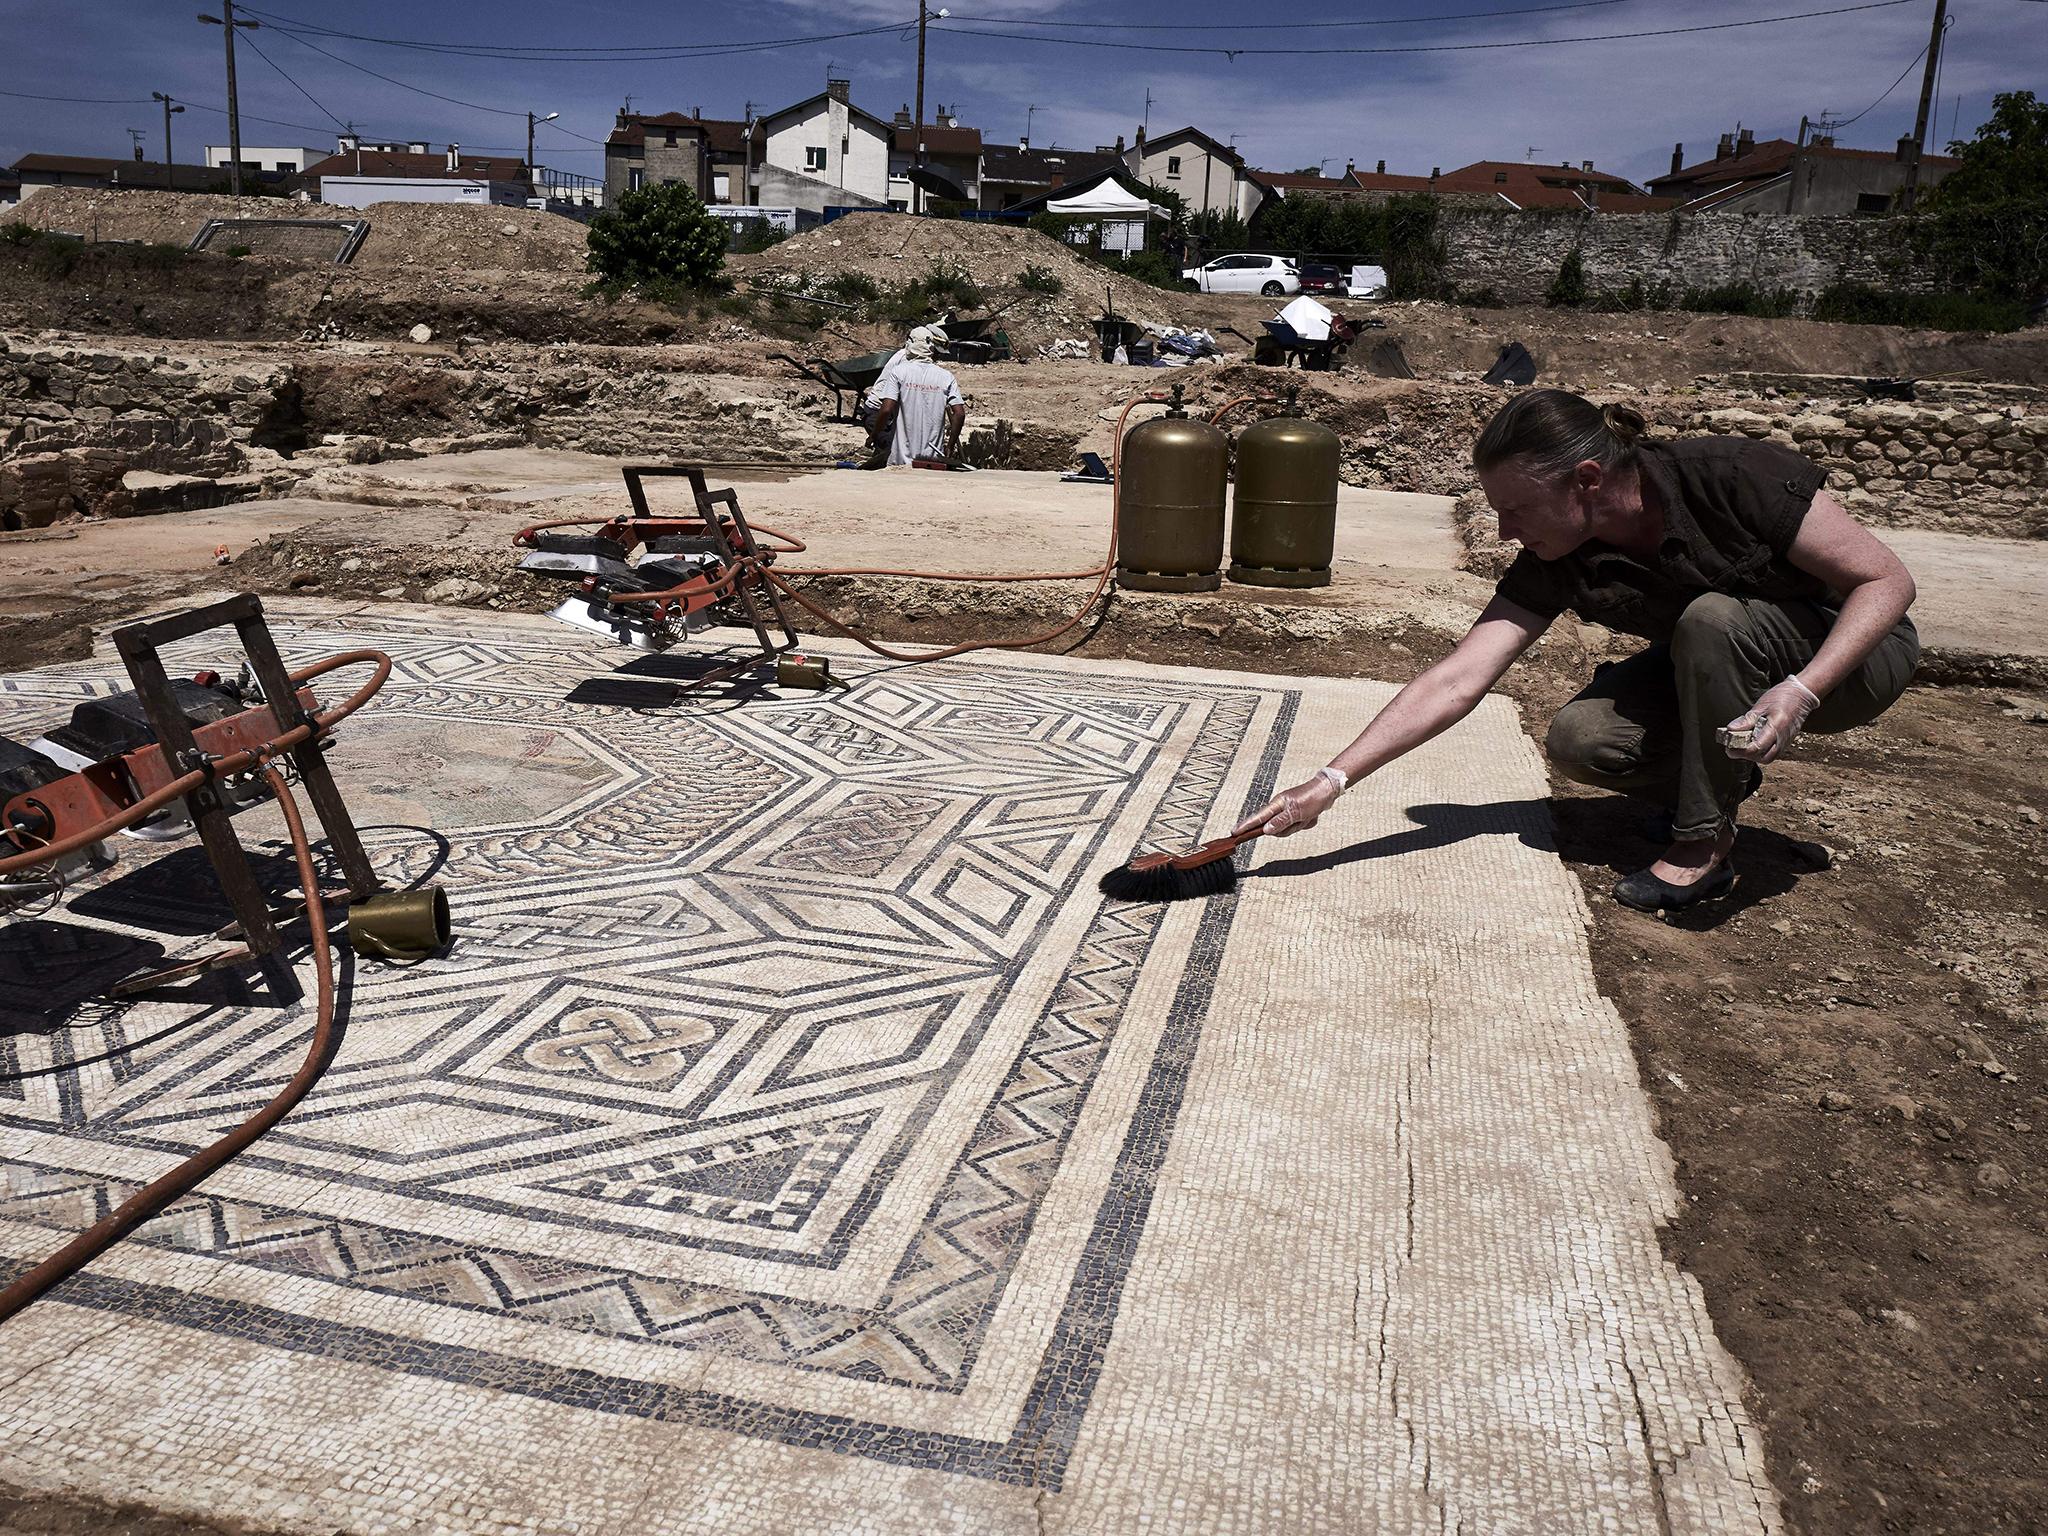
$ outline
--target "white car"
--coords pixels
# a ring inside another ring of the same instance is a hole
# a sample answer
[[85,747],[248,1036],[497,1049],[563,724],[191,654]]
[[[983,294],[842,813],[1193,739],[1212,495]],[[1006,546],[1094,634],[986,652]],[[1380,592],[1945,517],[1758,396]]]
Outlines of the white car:
[[1203,266],[1182,270],[1183,281],[1205,293],[1255,293],[1276,297],[1297,294],[1301,286],[1297,264],[1293,259],[1263,254],[1234,254],[1220,257]]

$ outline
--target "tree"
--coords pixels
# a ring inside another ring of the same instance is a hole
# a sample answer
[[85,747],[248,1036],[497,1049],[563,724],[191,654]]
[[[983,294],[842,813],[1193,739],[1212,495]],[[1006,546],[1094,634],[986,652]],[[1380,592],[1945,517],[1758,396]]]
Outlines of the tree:
[[593,220],[587,235],[589,268],[605,281],[619,283],[680,283],[696,289],[710,284],[722,269],[729,234],[724,223],[709,213],[690,188],[672,182],[629,191]]
[[1916,248],[1947,286],[1997,299],[2031,301],[2048,289],[2048,103],[2039,102],[2031,91],[1995,95],[1992,114],[1970,141],[1955,141],[1948,147],[1963,163],[1928,192],[1916,233]]
[[1546,304],[1552,307],[1580,307],[1587,302],[1588,288],[1580,249],[1575,245],[1563,258],[1558,274],[1546,292]]

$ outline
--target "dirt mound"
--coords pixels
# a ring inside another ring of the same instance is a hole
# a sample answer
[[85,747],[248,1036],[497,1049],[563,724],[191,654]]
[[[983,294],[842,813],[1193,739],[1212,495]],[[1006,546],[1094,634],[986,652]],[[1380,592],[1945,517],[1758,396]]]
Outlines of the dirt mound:
[[561,215],[520,208],[393,202],[376,203],[366,210],[272,198],[235,198],[217,195],[54,187],[41,189],[23,200],[12,217],[39,227],[77,233],[92,241],[138,240],[186,245],[209,218],[368,219],[371,229],[351,263],[357,269],[403,267],[424,269],[575,272],[585,268],[585,226]]
[[[852,214],[780,243],[764,253],[733,257],[728,266],[739,279],[805,276],[823,281],[845,273],[863,274],[885,290],[903,287],[938,267],[959,267],[987,292],[1015,346],[1023,349],[1064,337],[1088,339],[1108,297],[1118,315],[1149,325],[1190,324],[1178,296],[1108,271],[1075,255],[1055,240],[1026,227],[975,221],[920,219],[882,213]],[[1057,278],[1061,290],[1054,295],[1024,287],[1020,281],[1031,267]]]

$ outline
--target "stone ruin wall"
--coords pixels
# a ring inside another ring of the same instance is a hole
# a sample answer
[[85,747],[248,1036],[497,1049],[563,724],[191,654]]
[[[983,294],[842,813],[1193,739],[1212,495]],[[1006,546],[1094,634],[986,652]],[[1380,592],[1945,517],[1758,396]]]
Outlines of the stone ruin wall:
[[0,339],[0,530],[35,528],[83,516],[120,517],[233,500],[261,489],[260,477],[244,477],[250,444],[289,441],[297,413],[297,386],[287,368],[248,365],[216,366],[160,354]]
[[[1826,467],[1829,487],[1856,517],[1873,525],[1911,526],[2016,538],[2048,537],[2048,414],[2035,391],[2025,401],[1888,402],[1737,400],[1704,393],[1616,395],[1602,391],[1597,400],[1617,399],[1643,410],[1654,434],[1671,436],[1738,435],[1780,443]],[[1467,456],[1476,434],[1507,396],[1490,386],[1420,384],[1370,401],[1352,402],[1310,391],[1306,407],[1341,432],[1344,448],[1341,475],[1348,484],[1458,496],[1474,485]]]
[[[811,404],[766,381],[758,398],[721,398],[640,358],[621,370],[569,363],[543,373],[477,358],[463,363],[325,356],[288,364],[203,361],[154,353],[0,338],[0,529],[34,528],[83,516],[121,516],[207,505],[277,490],[299,477],[275,450],[336,438],[297,466],[522,443],[603,453],[687,457],[756,457],[765,442],[799,448]],[[2036,390],[1927,402],[1762,399],[1757,392],[1711,391],[1628,396],[1662,433],[1733,433],[1786,444],[1826,467],[1831,488],[1864,521],[2021,538],[2048,537],[2048,415]],[[1469,443],[1505,395],[1486,385],[1418,382],[1363,401],[1329,396],[1305,379],[1304,407],[1343,436],[1343,478],[1351,484],[1456,495],[1470,488]],[[1064,467],[1074,443],[1024,423],[1012,425],[1017,467]]]
[[1578,247],[1591,293],[1623,293],[1637,277],[1649,288],[1662,284],[1675,291],[1749,282],[1764,290],[1790,289],[1807,301],[1835,282],[1858,282],[1896,292],[1928,291],[1932,283],[1899,262],[1902,234],[1895,220],[1847,216],[1775,215],[1594,214],[1551,211],[1445,209],[1439,224],[1447,255],[1447,279],[1461,290],[1491,288],[1505,304],[1542,303],[1568,252]]

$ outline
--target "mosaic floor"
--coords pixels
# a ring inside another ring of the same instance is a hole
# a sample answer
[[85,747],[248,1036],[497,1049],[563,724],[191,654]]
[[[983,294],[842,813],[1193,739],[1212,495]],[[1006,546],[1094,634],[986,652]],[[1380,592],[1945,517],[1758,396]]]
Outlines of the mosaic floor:
[[[630,659],[542,620],[305,603],[276,625],[288,658],[373,643],[398,659],[391,687],[344,731],[333,761],[381,871],[450,889],[458,938],[448,956],[408,970],[342,960],[347,1037],[311,1099],[191,1198],[0,1332],[0,1478],[317,1532],[1775,1531],[1778,1518],[1739,1385],[1692,1285],[1661,1261],[1654,1227],[1676,1197],[1617,1016],[1593,987],[1578,889],[1552,852],[1538,760],[1503,702],[1359,790],[1314,832],[1261,847],[1236,895],[1169,907],[1104,902],[1093,880],[1136,845],[1192,843],[1326,758],[1389,691],[1380,685],[984,655],[920,669],[842,659],[851,690],[645,707],[678,658]],[[300,1060],[310,1011],[225,976],[188,1001],[108,1006],[94,992],[153,956],[203,952],[222,917],[190,849],[130,844],[121,866],[50,913],[0,921],[0,1264],[27,1261],[265,1101]],[[0,679],[0,729],[32,736],[118,672],[103,661]],[[274,811],[239,816],[245,840],[277,853]]]

